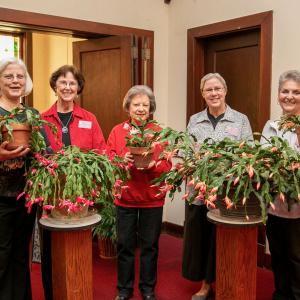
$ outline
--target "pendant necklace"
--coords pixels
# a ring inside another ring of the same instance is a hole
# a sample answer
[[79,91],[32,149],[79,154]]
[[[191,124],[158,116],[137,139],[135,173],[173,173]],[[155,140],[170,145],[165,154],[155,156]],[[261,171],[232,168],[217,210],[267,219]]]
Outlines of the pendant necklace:
[[67,134],[69,130],[68,129],[69,122],[71,121],[73,114],[73,112],[72,112],[66,124],[63,124],[63,123],[60,118],[59,116],[59,120],[62,127],[62,132],[63,134]]

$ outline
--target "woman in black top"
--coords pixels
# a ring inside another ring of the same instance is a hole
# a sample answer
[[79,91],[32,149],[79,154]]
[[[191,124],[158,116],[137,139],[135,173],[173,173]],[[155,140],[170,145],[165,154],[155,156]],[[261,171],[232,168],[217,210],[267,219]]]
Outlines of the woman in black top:
[[[29,215],[24,205],[25,199],[23,198],[17,200],[18,195],[22,192],[25,185],[25,179],[24,177],[26,156],[31,149],[20,146],[14,150],[9,150],[6,148],[8,143],[0,141],[0,246],[0,300],[28,300],[32,299],[29,267],[29,246],[35,215],[34,210]],[[21,107],[20,98],[30,93],[32,89],[32,82],[25,65],[21,60],[13,58],[8,59],[4,59],[0,61],[0,115],[9,114],[14,108]],[[20,115],[20,119],[26,117]]]

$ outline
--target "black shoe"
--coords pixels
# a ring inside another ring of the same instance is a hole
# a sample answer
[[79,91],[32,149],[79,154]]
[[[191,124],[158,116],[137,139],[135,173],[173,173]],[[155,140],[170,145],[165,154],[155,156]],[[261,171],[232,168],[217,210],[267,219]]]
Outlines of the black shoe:
[[142,296],[143,300],[156,300],[156,298],[154,294],[143,294]]
[[113,300],[128,300],[133,297],[132,296],[132,295],[117,295],[115,299]]

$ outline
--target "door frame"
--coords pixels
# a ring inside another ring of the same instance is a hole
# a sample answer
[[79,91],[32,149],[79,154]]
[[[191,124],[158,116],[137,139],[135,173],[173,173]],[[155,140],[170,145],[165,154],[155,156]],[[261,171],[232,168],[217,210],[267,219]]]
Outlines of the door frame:
[[[260,28],[260,46],[259,50],[260,54],[259,79],[259,103],[258,124],[261,129],[270,116],[271,80],[272,56],[272,30],[273,12],[269,11],[265,12],[215,23],[189,29],[187,32],[187,116],[187,123],[191,115],[192,115],[199,111],[199,100],[202,99],[200,91],[200,81],[204,75],[204,39],[210,37],[214,37],[234,32],[243,31],[255,28]],[[204,100],[200,105],[202,109],[205,107]]]
[[[89,21],[78,19],[69,18],[37,13],[4,8],[0,8],[0,26],[12,28],[12,31],[29,31],[45,32],[59,34],[67,34],[75,37],[90,38],[96,38],[108,36],[114,36],[129,35],[138,37],[142,43],[147,40],[148,57],[141,60],[145,60],[144,64],[147,64],[147,84],[153,89],[154,50],[154,31],[141,29],[115,25]],[[28,70],[32,69],[32,56],[25,54],[25,62],[28,66]],[[27,104],[32,106],[32,97]]]

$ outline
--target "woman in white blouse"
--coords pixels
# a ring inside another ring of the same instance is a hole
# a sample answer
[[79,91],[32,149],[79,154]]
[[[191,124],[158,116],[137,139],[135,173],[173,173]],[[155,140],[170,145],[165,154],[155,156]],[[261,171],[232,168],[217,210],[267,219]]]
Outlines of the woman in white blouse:
[[[269,208],[266,230],[269,243],[272,260],[272,267],[274,275],[275,286],[275,290],[273,294],[272,300],[300,300],[300,205],[293,200],[282,202],[277,197],[274,201],[275,209]],[[289,114],[300,115],[300,71],[292,70],[284,73],[279,77],[278,101],[284,114]],[[287,140],[290,146],[300,152],[298,140],[295,132],[288,132],[284,134],[278,128],[278,123],[275,121],[268,121],[263,130],[263,136],[260,143],[267,143],[267,139],[273,136],[278,136]]]

